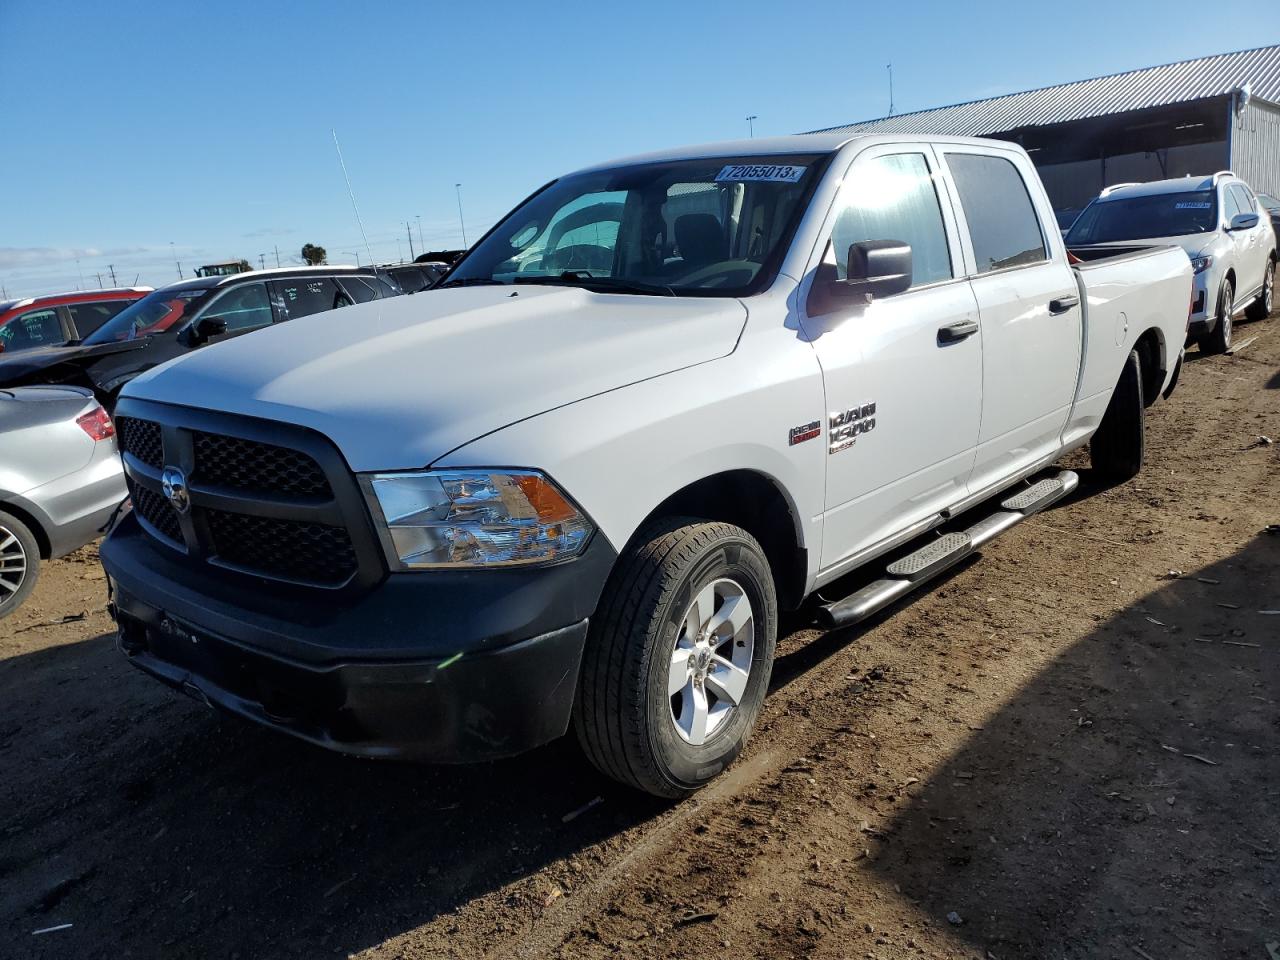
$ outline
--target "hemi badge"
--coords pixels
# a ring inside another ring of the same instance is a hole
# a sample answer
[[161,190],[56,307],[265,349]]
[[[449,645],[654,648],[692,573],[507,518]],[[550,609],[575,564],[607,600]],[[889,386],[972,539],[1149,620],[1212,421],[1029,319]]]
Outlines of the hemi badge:
[[822,432],[821,423],[817,419],[804,425],[791,428],[789,432],[789,445],[793,446],[806,441],[819,437]]

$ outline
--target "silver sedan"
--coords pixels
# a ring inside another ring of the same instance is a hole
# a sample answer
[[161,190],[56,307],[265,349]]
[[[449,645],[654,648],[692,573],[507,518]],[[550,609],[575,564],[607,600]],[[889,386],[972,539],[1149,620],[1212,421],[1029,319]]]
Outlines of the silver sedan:
[[35,386],[0,390],[0,620],[15,610],[31,592],[38,576],[40,560],[61,556],[95,539],[127,495],[112,421],[88,390],[73,387]]

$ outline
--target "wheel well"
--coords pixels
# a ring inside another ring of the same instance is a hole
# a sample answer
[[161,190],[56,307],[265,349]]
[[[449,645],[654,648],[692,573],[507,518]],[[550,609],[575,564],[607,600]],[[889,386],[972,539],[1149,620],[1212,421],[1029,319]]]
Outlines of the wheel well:
[[1163,339],[1157,329],[1151,328],[1144,332],[1135,343],[1135,348],[1139,353],[1143,378],[1143,389],[1144,405],[1150,407],[1159,395],[1167,369]]
[[773,574],[780,606],[785,609],[797,608],[803,599],[807,571],[806,552],[799,544],[796,519],[787,499],[773,481],[761,474],[750,470],[734,470],[706,477],[672,494],[650,513],[645,522],[663,516],[690,516],[735,524],[752,534],[763,548]]
[[0,500],[0,512],[8,513],[22,522],[29,529],[36,540],[40,551],[41,559],[48,560],[51,554],[51,545],[47,535],[42,526],[37,522],[33,516],[21,508]]

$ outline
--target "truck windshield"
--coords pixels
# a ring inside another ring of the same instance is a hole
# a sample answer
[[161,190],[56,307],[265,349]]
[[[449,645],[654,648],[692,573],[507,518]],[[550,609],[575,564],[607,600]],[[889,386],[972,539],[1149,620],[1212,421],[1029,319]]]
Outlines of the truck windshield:
[[823,154],[758,157],[726,157],[653,163],[586,172],[554,182],[513,211],[455,267],[441,287],[502,283],[546,283],[575,285],[602,292],[731,297],[750,294],[766,287],[777,271],[805,205],[827,159]]
[[1066,236],[1067,245],[1081,245],[1187,235],[1214,231],[1218,222],[1214,190],[1161,194],[1121,199],[1095,201],[1082,212]]
[[170,329],[193,309],[193,303],[209,293],[209,288],[195,288],[175,291],[158,290],[141,299],[118,314],[83,341],[86,346],[131,340],[156,335]]

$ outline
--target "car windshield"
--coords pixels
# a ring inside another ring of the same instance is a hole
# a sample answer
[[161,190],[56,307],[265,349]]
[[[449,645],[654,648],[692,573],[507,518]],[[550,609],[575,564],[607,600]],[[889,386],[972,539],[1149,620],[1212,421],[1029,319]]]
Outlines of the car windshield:
[[1083,211],[1066,236],[1067,245],[1080,245],[1176,236],[1210,232],[1216,229],[1217,217],[1215,193],[1210,190],[1149,195],[1122,199],[1096,200]]
[[740,296],[763,289],[776,273],[809,194],[826,159],[818,154],[760,157],[731,157],[651,163],[582,173],[554,182],[514,210],[456,266],[441,288],[482,284],[540,283],[581,286],[595,291],[663,295]]
[[118,314],[83,341],[87,345],[93,345],[132,340],[156,335],[170,329],[184,317],[189,315],[193,302],[203,297],[209,292],[209,288],[200,287],[173,291],[159,290],[134,303]]

